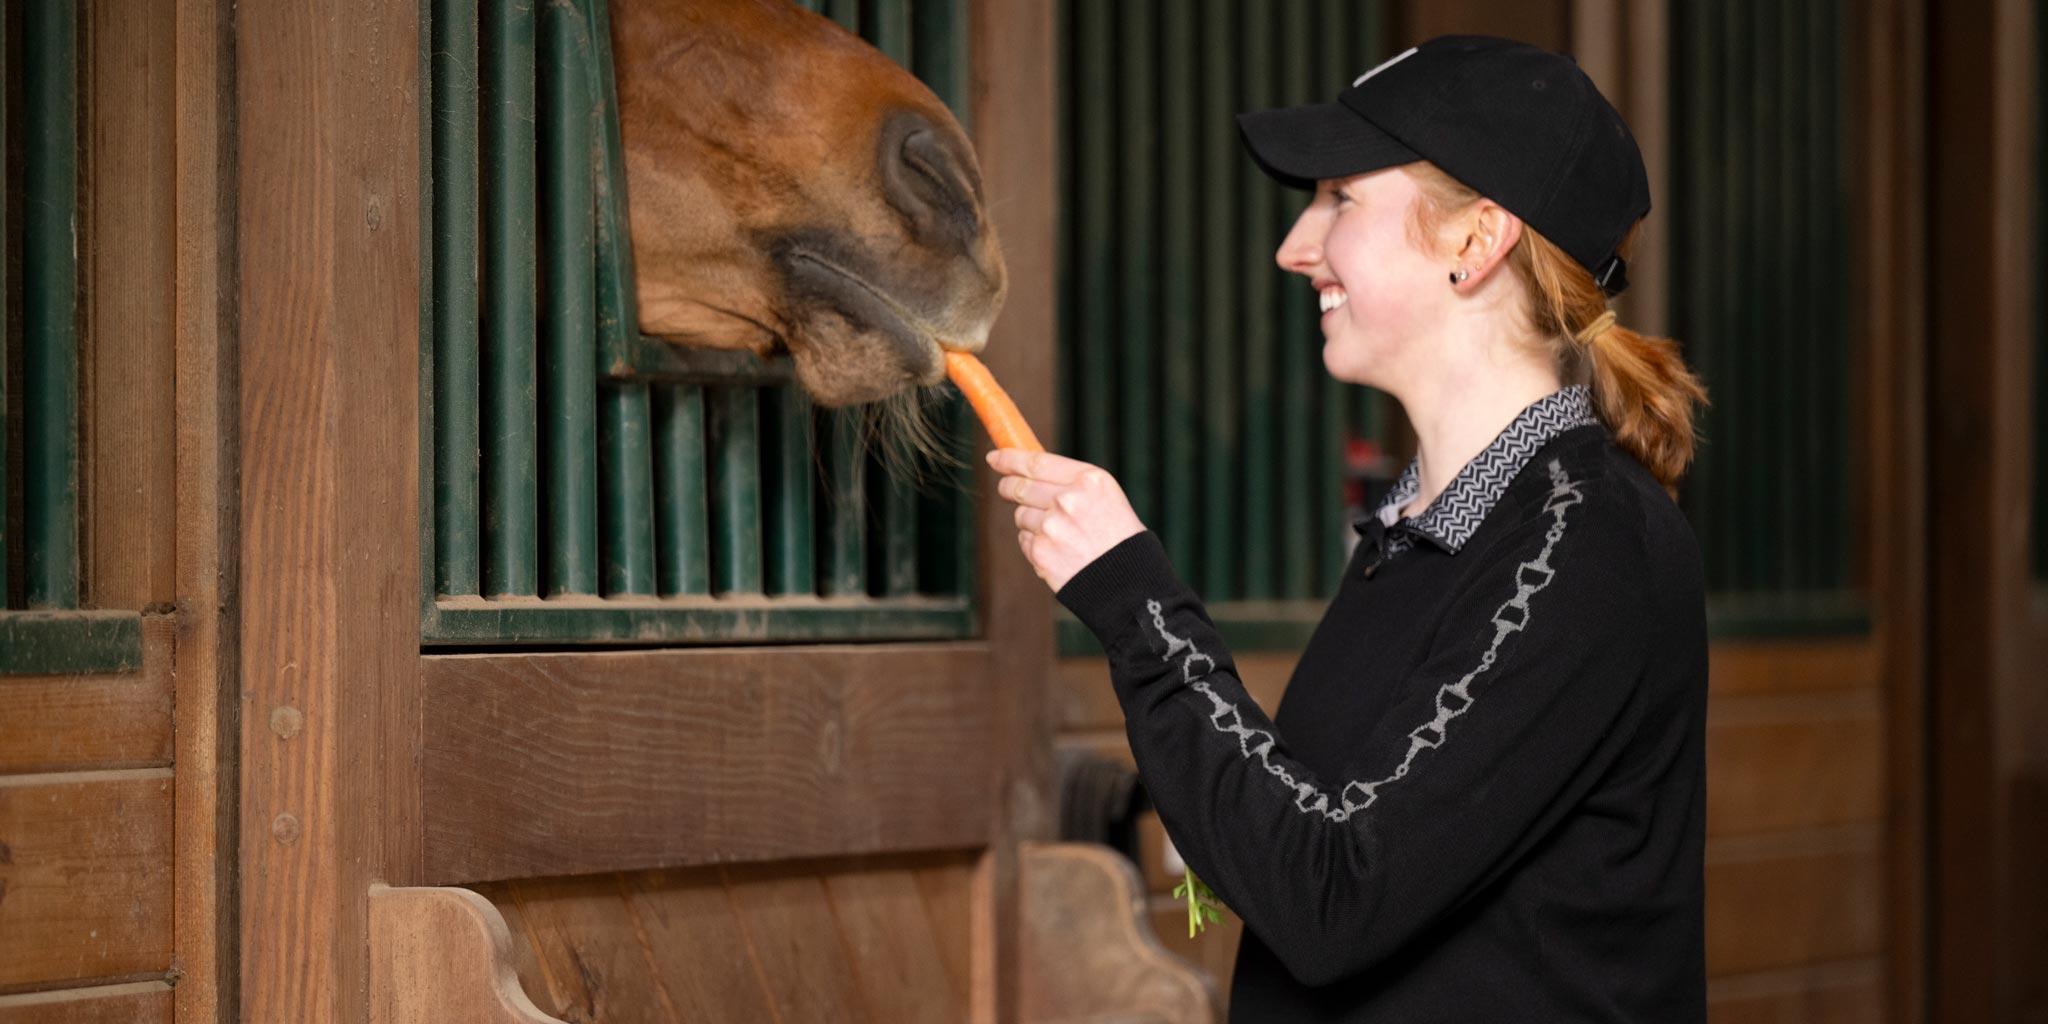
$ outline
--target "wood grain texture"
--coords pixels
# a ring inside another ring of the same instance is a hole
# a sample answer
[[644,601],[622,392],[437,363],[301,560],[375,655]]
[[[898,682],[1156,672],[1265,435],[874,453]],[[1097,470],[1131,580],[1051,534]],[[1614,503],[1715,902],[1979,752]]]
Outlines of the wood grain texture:
[[233,162],[223,142],[236,94],[221,84],[232,25],[224,0],[176,0],[177,55],[176,458],[178,635],[175,646],[175,777],[174,955],[181,976],[173,994],[178,1020],[203,1022],[235,1017],[237,953],[232,901],[238,869],[235,804],[238,798],[231,745],[224,752],[221,722],[234,722],[238,698],[232,646],[224,641],[223,623],[232,613],[236,502],[223,474],[235,461],[232,334],[220,322],[232,305],[223,299],[224,281],[232,281],[232,223]]
[[1885,922],[1885,879],[1879,829],[1870,825],[1839,829],[1709,841],[1707,852],[1706,946],[1708,977],[1794,967],[1876,956],[1883,950]]
[[172,803],[169,768],[0,777],[0,987],[47,987],[52,983],[163,972],[171,966]]
[[1024,923],[1020,1020],[1029,1022],[1078,1020],[1105,1017],[1183,1022],[1221,1021],[1221,1005],[1202,970],[1167,952],[1153,931],[1150,909],[1138,875],[1127,859],[1100,845],[1076,843],[1027,843],[1021,851]]
[[1879,960],[1867,959],[1716,979],[1708,985],[1709,1024],[1868,1024],[1885,1019],[1884,986]]
[[531,951],[519,974],[541,1008],[570,1021],[852,1021],[891,1024],[900,1021],[959,1021],[965,1019],[969,968],[960,957],[967,945],[972,915],[965,883],[974,861],[962,854],[923,854],[680,869],[490,883],[482,887],[515,927],[515,944]]
[[512,939],[505,922],[491,902],[475,892],[454,888],[372,886],[369,893],[370,975],[370,1024],[563,1024],[539,1010],[523,991],[514,968]]
[[6,995],[0,995],[0,1024],[169,1024],[173,1019],[173,987],[161,980]]
[[2026,957],[2048,942],[2048,913],[2012,898],[2041,866],[2021,858],[2046,825],[2014,816],[2028,783],[2040,785],[2047,722],[2038,707],[2043,667],[2030,659],[2029,509],[2035,229],[2014,211],[2034,210],[2034,19],[2039,5],[2028,0],[1966,0],[1926,6],[1928,229],[1928,489],[1941,515],[1929,532],[1929,775],[1931,1018],[1942,1021],[2013,1020],[2048,1012],[2037,962]]
[[1882,821],[1885,812],[1882,699],[1875,690],[1829,694],[1770,697],[1714,698],[1709,704],[1706,744],[1709,781],[1707,792],[1707,827],[1709,836],[1735,835]]
[[991,831],[991,690],[980,645],[896,646],[864,648],[778,648],[749,651],[681,650],[553,655],[452,656],[425,659],[423,784],[426,803],[427,875],[438,882],[461,882],[732,861],[977,846]]
[[[1057,288],[1057,76],[1056,5],[1032,0],[990,0],[968,6],[971,101],[967,121],[983,173],[987,208],[1002,243],[1008,272],[1008,297],[982,358],[1031,423],[1054,424]],[[1009,506],[994,495],[994,475],[977,462],[980,611],[990,655],[983,677],[996,695],[991,749],[1001,767],[985,792],[996,815],[975,883],[977,917],[972,948],[971,1019],[983,1024],[1016,1019],[1019,939],[1017,842],[1056,837],[1050,676],[1053,648],[1052,597],[1019,552]]]
[[81,94],[89,132],[81,132],[83,192],[79,265],[83,312],[81,353],[83,504],[83,599],[88,607],[132,611],[175,598],[175,433],[176,89],[175,7],[165,3],[89,2],[81,8]]
[[109,675],[71,675],[0,678],[0,773],[45,773],[118,768],[166,767],[172,762],[172,676],[175,621],[171,616],[153,615],[143,618],[143,671]]
[[1709,662],[1709,692],[1714,696],[1866,689],[1876,686],[1882,678],[1882,650],[1871,637],[1830,637],[1769,640],[1721,640],[1712,644]]
[[418,882],[417,744],[418,568],[419,83],[418,4],[401,0],[360,3],[256,0],[235,5],[235,106],[237,145],[235,208],[237,269],[239,522],[240,863],[240,1014],[251,1021],[358,1022],[368,1016],[367,893],[371,881]]

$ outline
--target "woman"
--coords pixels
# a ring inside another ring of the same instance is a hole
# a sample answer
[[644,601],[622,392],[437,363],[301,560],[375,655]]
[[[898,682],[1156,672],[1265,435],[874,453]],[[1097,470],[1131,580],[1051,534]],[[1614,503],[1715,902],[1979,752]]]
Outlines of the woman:
[[1670,343],[1616,326],[1605,299],[1625,286],[1624,246],[1650,205],[1641,155],[1621,118],[1568,58],[1502,39],[1434,39],[1361,76],[1335,103],[1241,115],[1247,147],[1266,173],[1315,194],[1277,253],[1281,267],[1311,279],[1323,306],[1324,366],[1336,379],[1383,389],[1400,401],[1418,436],[1418,456],[1376,512],[1272,720],[1247,695],[1211,622],[1107,472],[1070,459],[1005,449],[991,454],[1028,560],[1106,649],[1139,771],[1175,847],[1246,925],[1233,982],[1233,1021],[1703,1021],[1702,871],[1706,657],[1702,576],[1695,538],[1670,496],[1692,455],[1692,414],[1705,395]]

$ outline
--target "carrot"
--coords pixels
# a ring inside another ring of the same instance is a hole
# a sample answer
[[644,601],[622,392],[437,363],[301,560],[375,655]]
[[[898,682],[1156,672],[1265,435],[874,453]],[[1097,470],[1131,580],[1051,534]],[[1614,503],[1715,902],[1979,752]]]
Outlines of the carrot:
[[949,377],[968,399],[997,448],[1018,448],[1036,452],[1045,451],[1026,420],[983,363],[971,353],[950,350],[945,353]]

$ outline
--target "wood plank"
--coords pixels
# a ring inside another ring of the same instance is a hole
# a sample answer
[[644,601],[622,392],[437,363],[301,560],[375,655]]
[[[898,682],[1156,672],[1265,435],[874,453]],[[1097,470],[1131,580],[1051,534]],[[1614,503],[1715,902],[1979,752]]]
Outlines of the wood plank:
[[391,887],[376,884],[369,892],[370,978],[370,1024],[564,1024],[539,1010],[522,990],[513,965],[513,950],[508,926],[490,902],[477,893],[457,888]]
[[148,769],[0,777],[0,987],[163,972],[171,966],[170,908],[172,817],[170,769]]
[[262,144],[235,146],[234,198],[237,358],[239,463],[237,581],[240,719],[240,1013],[249,1020],[306,1022],[359,1021],[368,1018],[368,887],[373,880],[406,885],[419,882],[416,760],[418,631],[418,423],[420,246],[419,5],[392,1],[343,7],[286,0],[245,0],[233,6],[235,122],[238,137]]
[[1710,837],[1881,821],[1885,810],[1884,726],[1880,696],[1875,690],[1816,695],[1712,698],[1709,704],[1706,744],[1708,769],[1707,826]]
[[747,938],[721,875],[715,866],[683,870],[663,870],[627,876],[627,902],[656,954],[656,969],[678,1020],[774,1020],[774,1012],[767,989],[767,980],[747,950]]
[[864,648],[774,648],[742,652],[693,650],[425,658],[424,770],[428,876],[441,883],[717,862],[978,846],[990,834],[991,698],[986,651],[977,645],[896,645]]
[[1874,956],[1882,952],[1885,927],[1885,877],[1877,827],[1858,827],[1772,836],[1709,840],[1707,852],[1706,950],[1708,977],[1792,967]]
[[1862,115],[1850,119],[1849,312],[1848,336],[1863,347],[1850,358],[1859,431],[1851,435],[1851,478],[1868,488],[1851,506],[1870,590],[1887,720],[1887,954],[1884,971],[1887,1021],[1915,1024],[1925,1018],[1927,962],[1927,715],[1929,668],[1927,637],[1930,492],[1928,484],[1929,418],[1926,212],[1927,93],[1925,5],[1897,0],[1876,0],[1850,19],[1849,104]]
[[1218,1004],[1227,1008],[1237,953],[1243,934],[1243,921],[1234,914],[1226,914],[1223,921],[1211,923],[1194,936],[1188,936],[1187,914],[1184,901],[1167,894],[1154,893],[1149,898],[1149,920],[1153,931],[1164,949],[1202,972],[1216,992]]
[[237,527],[233,489],[223,485],[223,467],[234,465],[233,401],[225,401],[235,361],[224,352],[222,280],[232,280],[231,247],[233,206],[224,193],[234,176],[221,125],[231,123],[235,92],[220,85],[233,25],[223,14],[222,0],[176,0],[177,106],[176,412],[176,538],[179,635],[175,647],[175,807],[174,954],[182,974],[174,993],[176,1016],[181,1021],[213,1021],[219,1017],[220,992],[235,985],[235,957],[222,955],[222,930],[233,928],[235,774],[223,761],[220,722],[234,720],[239,687],[223,667],[235,664],[220,627],[227,611],[222,550],[232,550]]
[[[1055,424],[1055,366],[1049,354],[1057,351],[1058,159],[1056,6],[1036,0],[991,0],[970,5],[968,59],[972,77],[968,125],[977,153],[989,215],[1003,244],[1008,278],[1008,297],[982,357],[1032,423]],[[1054,718],[1048,684],[1053,653],[1052,596],[1018,551],[1008,504],[995,497],[993,473],[977,458],[979,603],[990,656],[982,675],[995,697],[989,748],[999,765],[982,792],[987,807],[998,809],[977,874],[970,1010],[977,1024],[1017,1019],[1020,942],[1018,841],[1057,837],[1056,798],[1051,739]]]
[[548,991],[530,993],[549,1012],[571,1021],[655,1022],[673,1020],[668,997],[654,970],[651,955],[626,908],[617,876],[609,874],[579,878],[531,879],[511,884],[520,917],[548,983]]
[[172,986],[162,981],[147,981],[0,996],[0,1024],[169,1024],[172,1020]]
[[967,1017],[967,989],[947,971],[940,952],[947,945],[961,946],[969,939],[966,930],[948,936],[935,932],[912,868],[879,868],[832,872],[823,876],[833,918],[845,945],[871,1021],[955,1024]]
[[169,766],[172,756],[172,672],[175,619],[169,615],[149,615],[143,619],[143,669],[136,673],[10,677],[0,678],[0,773],[47,773],[103,769]]
[[1883,981],[1878,960],[1860,960],[1791,970],[1718,978],[1708,984],[1709,1024],[1866,1024],[1884,1019]]
[[1166,951],[1152,927],[1151,911],[1137,875],[1128,860],[1100,845],[1080,843],[1027,843],[1022,850],[1024,925],[1020,1020],[1054,1021],[1116,1015],[1142,1017],[1149,1014],[1166,1021],[1198,1021],[1218,1018],[1220,1006],[1205,974],[1194,965]]
[[1711,644],[1709,663],[1709,689],[1712,696],[1743,694],[1869,689],[1878,686],[1881,679],[1880,648],[1870,637],[1844,637],[1722,641]]
[[973,885],[976,867],[975,860],[965,860],[939,865],[919,867],[915,873],[933,932],[943,938],[939,950],[939,956],[957,992],[970,993],[974,966],[971,961],[971,943],[976,908],[973,903]]
[[86,51],[80,62],[83,104],[92,131],[81,134],[84,147],[80,268],[83,303],[81,350],[84,582],[86,606],[112,610],[136,610],[175,599],[175,130],[175,10],[170,4],[87,3],[80,14]]
[[765,980],[764,984],[778,1020],[814,1022],[877,1021],[859,984],[844,941],[833,918],[829,896],[819,875],[803,865],[731,865],[720,868],[745,938],[745,948]]

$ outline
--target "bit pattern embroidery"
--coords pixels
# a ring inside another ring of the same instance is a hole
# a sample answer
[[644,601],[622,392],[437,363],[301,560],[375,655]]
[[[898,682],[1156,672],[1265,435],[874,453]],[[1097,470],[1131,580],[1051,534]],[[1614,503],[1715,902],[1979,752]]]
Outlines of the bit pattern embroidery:
[[1371,782],[1351,781],[1344,786],[1335,800],[1310,782],[1296,777],[1288,764],[1272,758],[1276,738],[1269,732],[1246,725],[1237,706],[1220,695],[1207,681],[1217,668],[1212,657],[1200,651],[1192,641],[1168,632],[1160,600],[1147,601],[1154,627],[1168,647],[1161,660],[1179,659],[1184,684],[1211,700],[1210,724],[1218,731],[1235,738],[1244,759],[1255,760],[1293,793],[1297,811],[1320,814],[1332,822],[1342,822],[1374,804],[1383,788],[1407,776],[1421,753],[1444,745],[1452,722],[1470,710],[1476,700],[1470,687],[1497,662],[1506,638],[1527,628],[1531,615],[1531,598],[1549,586],[1556,574],[1550,558],[1566,530],[1568,509],[1584,501],[1584,494],[1555,458],[1547,466],[1552,486],[1543,508],[1552,518],[1541,552],[1516,567],[1516,593],[1501,604],[1492,617],[1494,634],[1487,649],[1473,668],[1455,682],[1444,684],[1435,696],[1433,717],[1409,733],[1410,743],[1403,759],[1388,776]]

